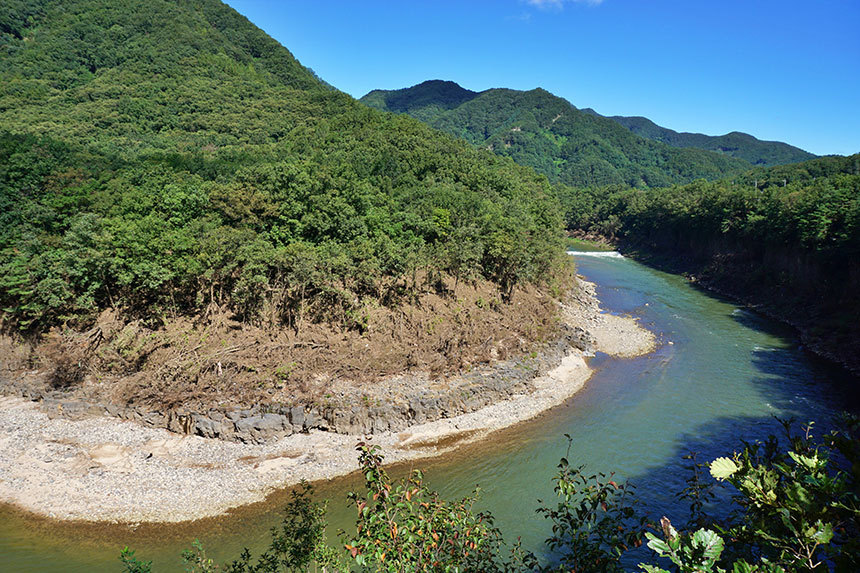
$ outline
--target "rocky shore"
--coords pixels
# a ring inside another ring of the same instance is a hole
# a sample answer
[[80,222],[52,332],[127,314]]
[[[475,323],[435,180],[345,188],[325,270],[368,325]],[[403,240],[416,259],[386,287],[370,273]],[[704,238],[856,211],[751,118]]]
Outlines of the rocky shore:
[[601,313],[591,284],[582,281],[578,298],[563,308],[563,336],[538,354],[441,381],[414,375],[395,377],[360,394],[345,386],[329,405],[313,408],[223,410],[219,411],[163,413],[111,408],[45,393],[19,381],[6,383],[0,405],[0,500],[55,519],[128,522],[177,522],[218,515],[229,508],[263,500],[268,493],[304,479],[313,481],[346,474],[358,468],[353,449],[359,435],[372,434],[373,443],[382,446],[389,462],[435,456],[536,415],[567,400],[582,387],[592,373],[583,358],[595,350],[619,357],[631,357],[652,351],[655,337],[630,318]]

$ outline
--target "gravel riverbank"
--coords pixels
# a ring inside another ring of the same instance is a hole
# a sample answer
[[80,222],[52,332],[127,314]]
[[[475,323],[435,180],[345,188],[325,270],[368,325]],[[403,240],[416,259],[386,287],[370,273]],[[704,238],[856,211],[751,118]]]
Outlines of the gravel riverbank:
[[[138,522],[179,522],[217,515],[231,508],[263,500],[272,490],[294,484],[303,479],[314,481],[346,474],[358,469],[354,449],[358,436],[311,429],[308,433],[296,433],[265,444],[245,444],[178,434],[107,416],[71,420],[60,417],[49,418],[36,403],[16,397],[0,398],[0,500],[35,513],[63,520]],[[480,439],[491,432],[531,418],[573,396],[592,375],[581,351],[572,348],[557,367],[534,379],[524,392],[468,413],[408,427],[404,430],[374,433],[372,442],[382,447],[388,463],[439,455],[460,445]],[[563,318],[569,325],[582,327],[593,336],[595,349],[617,357],[632,357],[650,352],[655,347],[655,337],[632,319],[601,313],[591,284],[584,282],[575,306],[564,307]]]

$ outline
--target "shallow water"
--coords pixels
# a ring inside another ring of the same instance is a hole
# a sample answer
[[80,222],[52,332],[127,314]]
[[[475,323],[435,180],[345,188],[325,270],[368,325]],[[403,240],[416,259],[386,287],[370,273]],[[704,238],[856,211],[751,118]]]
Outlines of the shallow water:
[[[550,526],[534,512],[538,498],[553,502],[552,479],[558,459],[567,454],[566,432],[573,438],[568,459],[593,471],[614,471],[635,483],[645,506],[654,516],[666,515],[682,524],[688,509],[674,500],[673,493],[681,489],[687,476],[681,456],[694,449],[705,462],[738,448],[739,438],[762,439],[780,427],[774,416],[796,416],[800,421],[817,420],[818,434],[830,426],[834,413],[844,408],[857,409],[857,379],[806,354],[790,329],[695,289],[681,278],[650,269],[624,258],[603,253],[576,253],[578,272],[598,285],[598,294],[606,310],[636,316],[659,337],[659,350],[645,357],[615,361],[599,354],[590,361],[598,371],[574,399],[532,421],[498,433],[485,442],[468,446],[443,459],[413,462],[425,470],[430,483],[445,496],[465,496],[478,484],[482,489],[480,506],[493,511],[498,524],[509,537],[521,536],[526,547],[539,552]],[[119,570],[118,553],[125,544],[136,548],[139,555],[155,560],[154,571],[182,571],[177,554],[198,536],[218,561],[236,555],[242,546],[262,547],[288,495],[283,491],[266,502],[222,518],[178,526],[142,526],[133,531],[121,526],[59,525],[0,508],[0,571],[72,571]],[[345,504],[345,492],[361,485],[354,476],[317,485],[318,495],[330,499],[331,531],[350,525],[353,516]],[[398,467],[392,473],[406,472],[409,467]]]

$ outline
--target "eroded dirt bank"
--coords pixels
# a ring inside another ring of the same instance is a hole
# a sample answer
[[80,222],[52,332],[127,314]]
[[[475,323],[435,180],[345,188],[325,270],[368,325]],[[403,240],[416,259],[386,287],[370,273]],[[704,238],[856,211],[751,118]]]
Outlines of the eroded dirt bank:
[[[246,443],[261,443],[314,429],[346,434],[376,434],[473,411],[529,389],[533,379],[556,367],[572,346],[588,351],[593,345],[590,333],[558,320],[559,297],[528,285],[518,290],[514,300],[502,304],[497,289],[482,281],[427,288],[420,297],[395,309],[367,308],[365,328],[346,328],[340,323],[310,323],[297,330],[282,324],[247,323],[222,310],[191,318],[177,316],[155,325],[107,309],[88,330],[54,329],[34,341],[0,334],[0,393],[38,401],[49,416],[76,419],[103,414],[177,432]],[[563,298],[577,305],[589,298],[573,287]]]
[[[0,398],[0,499],[35,513],[63,520],[138,522],[177,522],[217,515],[228,509],[261,500],[273,490],[305,480],[329,479],[358,469],[353,450],[358,436],[311,429],[262,444],[245,444],[180,434],[103,415],[76,420],[49,416],[34,402],[15,397]],[[592,374],[581,350],[572,347],[556,367],[522,385],[507,398],[463,414],[409,426],[405,429],[374,432],[373,441],[384,449],[388,463],[438,455],[465,443],[478,440],[491,432],[531,418],[565,401],[578,391]],[[584,328],[593,336],[595,349],[620,357],[632,357],[653,350],[655,337],[631,318],[602,314],[594,297],[594,286],[584,282],[576,304],[563,308],[563,320],[572,327]]]

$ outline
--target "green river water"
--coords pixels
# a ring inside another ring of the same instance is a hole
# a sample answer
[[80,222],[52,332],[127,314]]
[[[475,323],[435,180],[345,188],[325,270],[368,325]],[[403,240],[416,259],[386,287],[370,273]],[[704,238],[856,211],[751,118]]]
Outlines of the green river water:
[[[683,488],[685,476],[681,457],[690,450],[697,451],[704,462],[733,451],[741,438],[760,439],[779,428],[773,415],[818,421],[819,433],[827,428],[835,412],[844,409],[857,410],[856,379],[805,354],[792,330],[698,290],[679,277],[654,270],[613,254],[575,254],[579,272],[597,285],[604,308],[613,313],[630,313],[658,335],[659,349],[650,355],[630,360],[615,360],[599,355],[590,360],[597,373],[574,399],[534,420],[498,433],[485,442],[464,447],[443,459],[419,461],[432,486],[448,497],[463,496],[480,484],[482,508],[491,510],[508,538],[522,537],[525,547],[539,552],[550,526],[534,512],[538,499],[553,500],[551,479],[559,458],[567,453],[566,433],[573,437],[569,459],[594,471],[612,471],[634,482],[646,508],[655,516],[666,515],[682,524],[688,510],[674,500],[673,493]],[[139,556],[154,560],[154,571],[182,571],[178,553],[199,537],[217,561],[237,555],[242,546],[262,548],[286,498],[286,492],[279,492],[265,502],[221,518],[180,525],[127,527],[106,525],[57,524],[0,507],[0,571],[119,571],[118,553],[125,544],[136,548]],[[352,514],[345,504],[345,492],[361,485],[355,476],[316,485],[319,496],[328,499],[332,532],[351,523]],[[409,467],[398,467],[392,473],[403,473]]]

